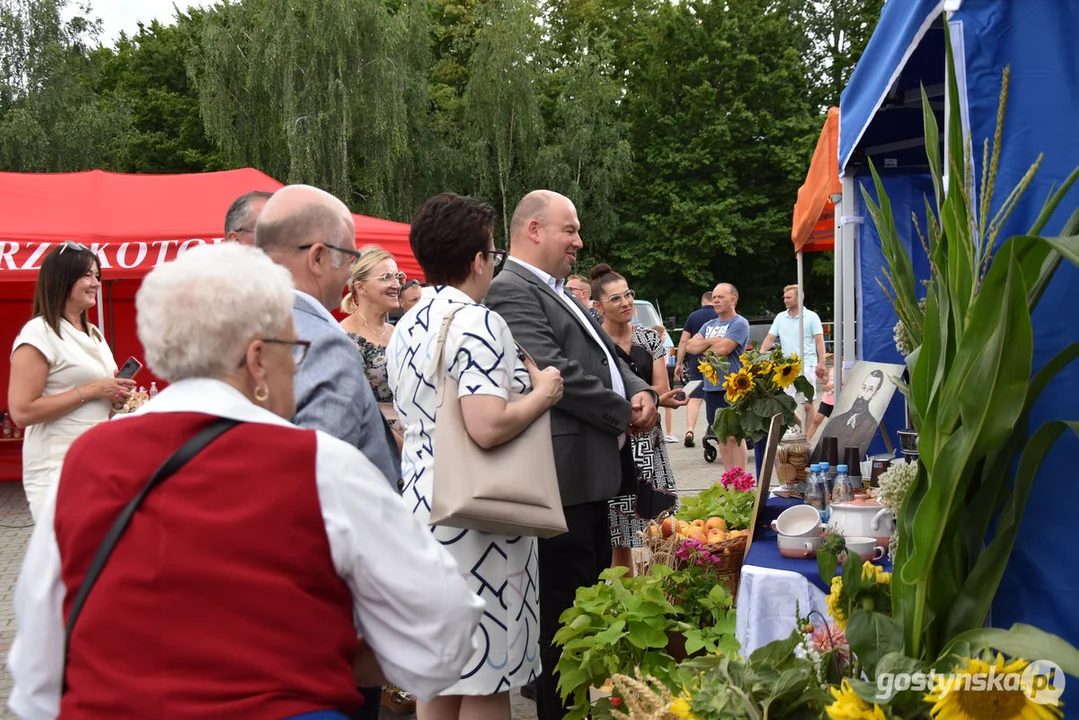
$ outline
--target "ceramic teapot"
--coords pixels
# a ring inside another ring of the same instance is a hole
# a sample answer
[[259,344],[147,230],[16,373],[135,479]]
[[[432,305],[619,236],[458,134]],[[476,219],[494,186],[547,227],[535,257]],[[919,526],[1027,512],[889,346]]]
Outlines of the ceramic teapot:
[[832,504],[830,508],[830,517],[828,525],[845,537],[873,537],[877,544],[887,547],[889,539],[895,529],[895,521],[893,512],[875,500],[856,500],[852,502]]

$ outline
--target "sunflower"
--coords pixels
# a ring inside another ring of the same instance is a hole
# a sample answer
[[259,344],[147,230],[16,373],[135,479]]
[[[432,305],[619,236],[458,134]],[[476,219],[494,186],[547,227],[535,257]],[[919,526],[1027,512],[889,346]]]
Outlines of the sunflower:
[[831,687],[830,691],[835,701],[824,709],[831,720],[887,720],[887,717],[879,705],[874,704],[871,708],[854,690],[847,679],[843,679],[840,688]]
[[884,571],[881,567],[875,565],[869,561],[865,561],[862,568],[862,580],[867,582],[872,581],[878,584],[890,584],[892,578],[892,574]]
[[727,392],[726,397],[727,401],[732,404],[740,400],[747,395],[753,386],[753,375],[744,367],[737,372],[727,375],[724,385]]
[[706,380],[713,385],[717,385],[719,383],[718,372],[714,366],[705,360],[700,360],[698,366],[698,368]]
[[[1003,655],[998,654],[992,663],[976,658],[967,658],[949,675],[937,678],[935,686],[924,698],[926,702],[934,704],[929,714],[936,720],[980,720],[984,718],[996,718],[1000,720],[1053,720],[1062,717],[1059,699],[1045,704],[1036,704],[1024,688],[1021,675],[1030,663],[1018,658],[1006,664]],[[990,680],[991,671],[994,677]]]
[[792,361],[787,363],[774,366],[774,374],[773,379],[776,385],[781,388],[789,387],[801,373],[802,369],[801,363],[797,361]]
[[826,599],[827,609],[834,622],[833,624],[841,630],[845,630],[847,620],[844,607],[845,603],[843,597],[843,586],[842,577],[837,575],[831,579],[830,591]]

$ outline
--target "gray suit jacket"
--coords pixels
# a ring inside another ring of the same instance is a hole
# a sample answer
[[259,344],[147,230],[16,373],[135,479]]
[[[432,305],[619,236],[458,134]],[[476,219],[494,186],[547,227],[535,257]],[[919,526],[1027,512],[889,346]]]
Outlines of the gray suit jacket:
[[291,422],[301,427],[321,430],[358,448],[385,476],[395,492],[399,492],[400,462],[395,442],[391,448],[387,428],[365,374],[362,356],[357,347],[339,327],[333,324],[304,298],[295,296],[292,316],[298,337],[312,343],[307,356],[298,369],[294,381],[297,411]]
[[[516,341],[532,356],[539,368],[554,366],[561,372],[565,385],[563,399],[552,409],[551,423],[557,472],[563,505],[568,506],[608,499],[616,495],[622,483],[622,467],[617,438],[627,429],[631,414],[630,402],[612,390],[610,370],[605,356],[584,324],[552,289],[527,269],[509,260],[503,270],[493,281],[484,302],[506,320]],[[603,341],[622,375],[628,398],[651,387],[634,375],[618,356],[613,342],[573,296],[565,294],[581,307],[582,313]]]

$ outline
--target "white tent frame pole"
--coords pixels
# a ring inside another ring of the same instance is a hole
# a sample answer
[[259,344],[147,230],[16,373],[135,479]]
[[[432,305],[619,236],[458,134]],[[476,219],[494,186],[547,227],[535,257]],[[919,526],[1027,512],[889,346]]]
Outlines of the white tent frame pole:
[[[805,368],[805,359],[806,355],[804,329],[804,280],[803,253],[800,249],[797,253],[797,298],[799,318],[799,358],[803,364],[803,368]],[[800,412],[802,423],[803,432],[808,436],[809,429],[806,425],[806,421],[804,403],[797,403],[796,412]],[[824,358],[820,358],[817,362],[822,362]]]
[[844,190],[840,203],[836,203],[834,239],[834,286],[833,309],[833,351],[834,385],[837,395],[843,386],[843,342],[844,338],[843,325],[843,278],[842,274],[843,240],[843,228],[841,220],[847,209],[848,199],[845,179],[843,180]]
[[857,360],[856,303],[856,276],[857,245],[856,226],[860,221],[856,218],[857,202],[854,178],[848,174],[843,180],[844,213],[842,218],[843,252],[842,274],[844,279],[842,287],[843,295],[843,354],[845,361]]

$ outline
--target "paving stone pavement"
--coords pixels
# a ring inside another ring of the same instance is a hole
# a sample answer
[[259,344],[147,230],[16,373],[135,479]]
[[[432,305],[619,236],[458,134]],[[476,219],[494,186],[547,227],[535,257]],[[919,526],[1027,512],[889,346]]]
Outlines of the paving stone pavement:
[[[33,527],[25,497],[20,483],[0,483],[0,656],[4,663],[4,670],[0,675],[0,720],[15,717],[7,709],[6,704],[11,688],[11,679],[6,670],[6,657],[15,633],[15,621],[12,603],[14,588],[28,541]],[[724,469],[719,459],[712,463],[705,462],[700,438],[706,433],[703,406],[694,432],[698,439],[695,448],[685,448],[681,441],[686,429],[686,409],[673,410],[673,425],[671,434],[679,438],[680,442],[667,445],[679,492],[685,495],[694,495],[718,481]],[[514,692],[511,697],[514,718],[521,720],[536,720],[535,704]],[[394,715],[383,709],[382,718],[412,720],[414,715]]]

